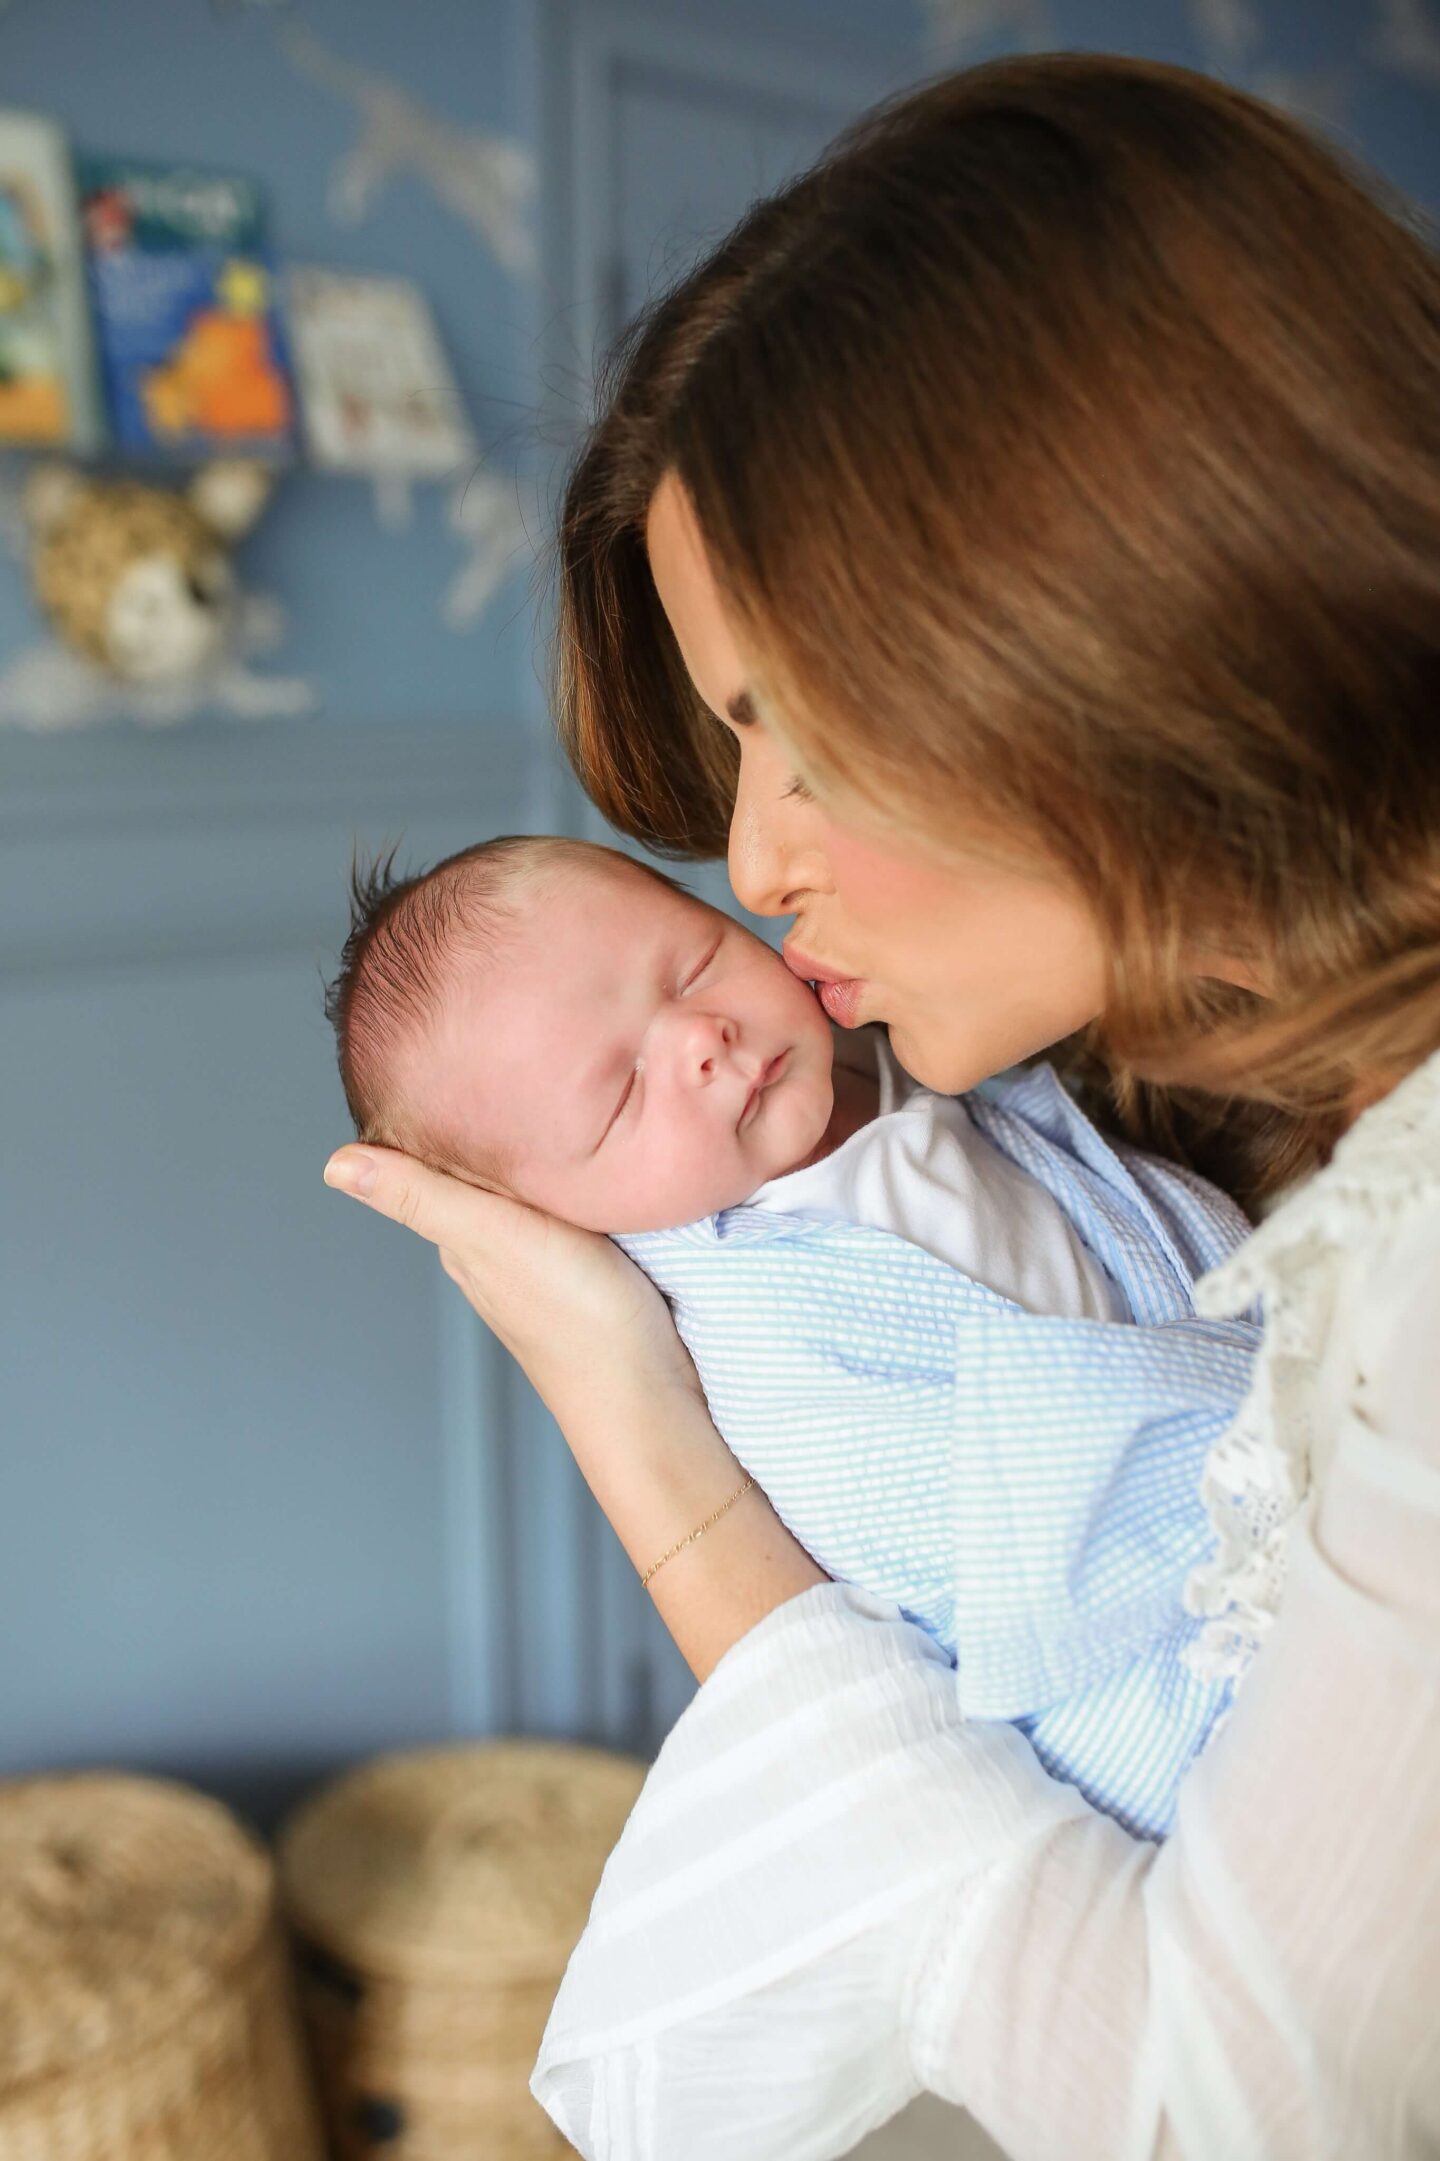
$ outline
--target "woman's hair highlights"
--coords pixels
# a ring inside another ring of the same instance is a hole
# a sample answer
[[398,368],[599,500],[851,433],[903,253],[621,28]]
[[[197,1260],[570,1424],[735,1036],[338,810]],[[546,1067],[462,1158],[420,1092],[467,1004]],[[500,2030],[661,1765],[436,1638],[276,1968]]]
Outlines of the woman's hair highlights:
[[[1113,960],[1107,1012],[1077,1053],[1139,1135],[1166,1140],[1250,1201],[1318,1159],[1365,1088],[1409,1070],[1440,1042],[1440,267],[1410,217],[1289,119],[1221,83],[1147,63],[1069,55],[1005,61],[940,80],[861,121],[815,168],[765,203],[641,322],[617,360],[566,496],[560,538],[559,710],[572,760],[603,811],[636,839],[680,855],[723,851],[734,773],[732,741],[698,705],[651,583],[643,529],[654,487],[673,470],[691,495],[716,575],[804,772],[838,801],[857,793],[942,842],[978,810],[1073,879],[1095,905]],[[1196,979],[1196,954],[1244,960],[1265,1000]]]

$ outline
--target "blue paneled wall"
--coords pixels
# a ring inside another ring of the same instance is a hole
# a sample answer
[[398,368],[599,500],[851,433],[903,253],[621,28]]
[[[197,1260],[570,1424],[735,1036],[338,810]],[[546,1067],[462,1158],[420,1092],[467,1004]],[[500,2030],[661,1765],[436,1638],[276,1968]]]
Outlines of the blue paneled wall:
[[[324,52],[402,90],[430,113],[465,128],[529,137],[517,42],[529,35],[522,11],[503,0],[316,0],[302,10],[213,5],[207,0],[24,0],[0,14],[0,99],[56,115],[82,149],[152,155],[252,172],[264,182],[282,257],[413,277],[429,295],[483,446],[508,471],[526,451],[534,404],[535,287],[505,272],[471,227],[409,171],[383,186],[360,224],[338,223],[326,210],[332,174],[358,141],[365,116],[358,104],[285,57],[284,32],[299,23]],[[367,486],[356,480],[304,473],[293,476],[244,553],[247,582],[282,597],[293,628],[276,664],[317,680],[327,717],[361,724],[404,716],[510,718],[531,695],[524,562],[483,628],[459,635],[441,626],[438,599],[462,558],[445,527],[443,490],[420,491],[413,527],[396,535],[379,529]],[[30,636],[22,586],[7,568],[0,577],[0,645]]]
[[[342,888],[352,840],[403,839],[421,857],[497,829],[578,822],[549,747],[535,663],[530,551],[478,626],[445,629],[438,601],[461,560],[438,490],[420,491],[410,529],[383,531],[362,484],[301,471],[291,475],[243,555],[246,583],[280,598],[291,625],[275,666],[316,680],[322,705],[308,721],[257,725],[204,717],[166,735],[117,726],[58,739],[0,736],[0,1769],[115,1759],[195,1777],[270,1814],[310,1779],[365,1751],[448,1734],[525,1727],[651,1747],[685,1697],[688,1682],[548,1422],[417,1244],[322,1190],[319,1167],[345,1127],[318,995],[344,930]],[[933,0],[654,0],[644,9],[582,0],[15,0],[0,9],[0,102],[54,113],[83,147],[235,166],[265,182],[283,257],[413,276],[431,298],[489,463],[533,511],[585,406],[587,362],[617,289],[634,305],[679,225],[723,221],[859,105],[932,67],[1033,36],[1213,65],[1314,109],[1419,198],[1440,204],[1440,7],[1371,0]],[[331,220],[326,190],[364,122],[358,106],[285,56],[292,24],[332,55],[458,126],[500,133],[536,154],[538,275],[518,278],[411,172],[388,182],[359,226]],[[20,566],[0,553],[0,670],[38,637]]]
[[[277,245],[288,258],[414,276],[430,295],[488,457],[501,471],[533,473],[584,388],[562,361],[549,379],[547,409],[539,380],[547,351],[567,352],[550,287],[506,272],[470,227],[409,172],[384,185],[361,224],[338,224],[326,208],[331,179],[364,124],[358,104],[286,57],[285,30],[299,24],[328,54],[400,90],[437,118],[539,147],[547,49],[564,39],[569,8],[539,0],[307,0],[302,9],[213,0],[14,0],[0,15],[0,99],[56,115],[85,149],[148,153],[254,171],[269,189]],[[1197,0],[1056,0],[1054,7],[858,1],[669,0],[649,11],[675,28],[846,62],[881,91],[944,59],[1003,49],[1006,23],[1051,25],[1059,41],[1225,65],[1266,87],[1278,80],[1304,103],[1336,112],[1342,132],[1424,200],[1440,195],[1435,119],[1440,58],[1430,84],[1385,63],[1387,6],[1376,0],[1258,0],[1246,11]],[[318,684],[325,716],[353,723],[468,715],[505,726],[537,704],[527,592],[534,561],[521,547],[512,580],[481,626],[458,634],[441,626],[437,600],[461,561],[437,488],[421,492],[411,529],[383,532],[362,482],[301,472],[292,478],[244,552],[249,582],[282,598],[293,625],[279,661]],[[19,568],[0,561],[0,651],[30,639],[30,613]],[[1249,14],[1254,34],[1225,41],[1204,25]],[[977,25],[973,39],[937,37],[934,22]]]

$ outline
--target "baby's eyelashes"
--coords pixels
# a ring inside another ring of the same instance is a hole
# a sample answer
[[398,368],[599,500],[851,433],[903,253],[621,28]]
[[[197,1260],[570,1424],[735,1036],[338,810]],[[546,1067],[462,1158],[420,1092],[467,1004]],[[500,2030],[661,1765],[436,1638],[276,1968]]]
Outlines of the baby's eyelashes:
[[703,957],[678,987],[681,995],[694,988],[714,960],[723,941],[723,928],[716,936]]

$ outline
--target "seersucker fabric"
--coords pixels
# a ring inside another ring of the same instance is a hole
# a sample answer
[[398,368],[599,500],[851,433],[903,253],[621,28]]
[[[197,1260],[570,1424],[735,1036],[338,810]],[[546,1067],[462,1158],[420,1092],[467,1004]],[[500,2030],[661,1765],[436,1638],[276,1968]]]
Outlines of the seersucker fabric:
[[1178,1781],[1229,1707],[1230,1681],[1191,1670],[1199,1621],[1183,1610],[1184,1581],[1207,1554],[1211,1534],[1199,1487],[1205,1461],[1246,1395],[1260,1333],[1252,1320],[1199,1318],[1194,1284],[1238,1249],[1250,1230],[1239,1211],[1200,1179],[1101,1136],[1046,1066],[967,1098],[976,1131],[1047,1190],[1120,1291],[1128,1320],[1105,1322],[1033,1314],[889,1231],[739,1207],[676,1229],[619,1239],[668,1297],[721,1432],[789,1527],[832,1577],[894,1602],[947,1652],[966,1715],[1019,1724],[1048,1768],[1131,1831],[1157,1839],[1170,1830]]

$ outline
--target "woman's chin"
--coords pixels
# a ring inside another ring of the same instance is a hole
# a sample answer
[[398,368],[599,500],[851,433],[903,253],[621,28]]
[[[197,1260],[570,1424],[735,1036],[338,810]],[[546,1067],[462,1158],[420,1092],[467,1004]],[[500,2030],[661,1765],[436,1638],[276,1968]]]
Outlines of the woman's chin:
[[912,1079],[939,1095],[962,1095],[1005,1067],[1006,1060],[986,1061],[982,1047],[970,1042],[958,1042],[927,1030],[915,1032],[900,1023],[892,1022],[886,1025],[892,1054]]

